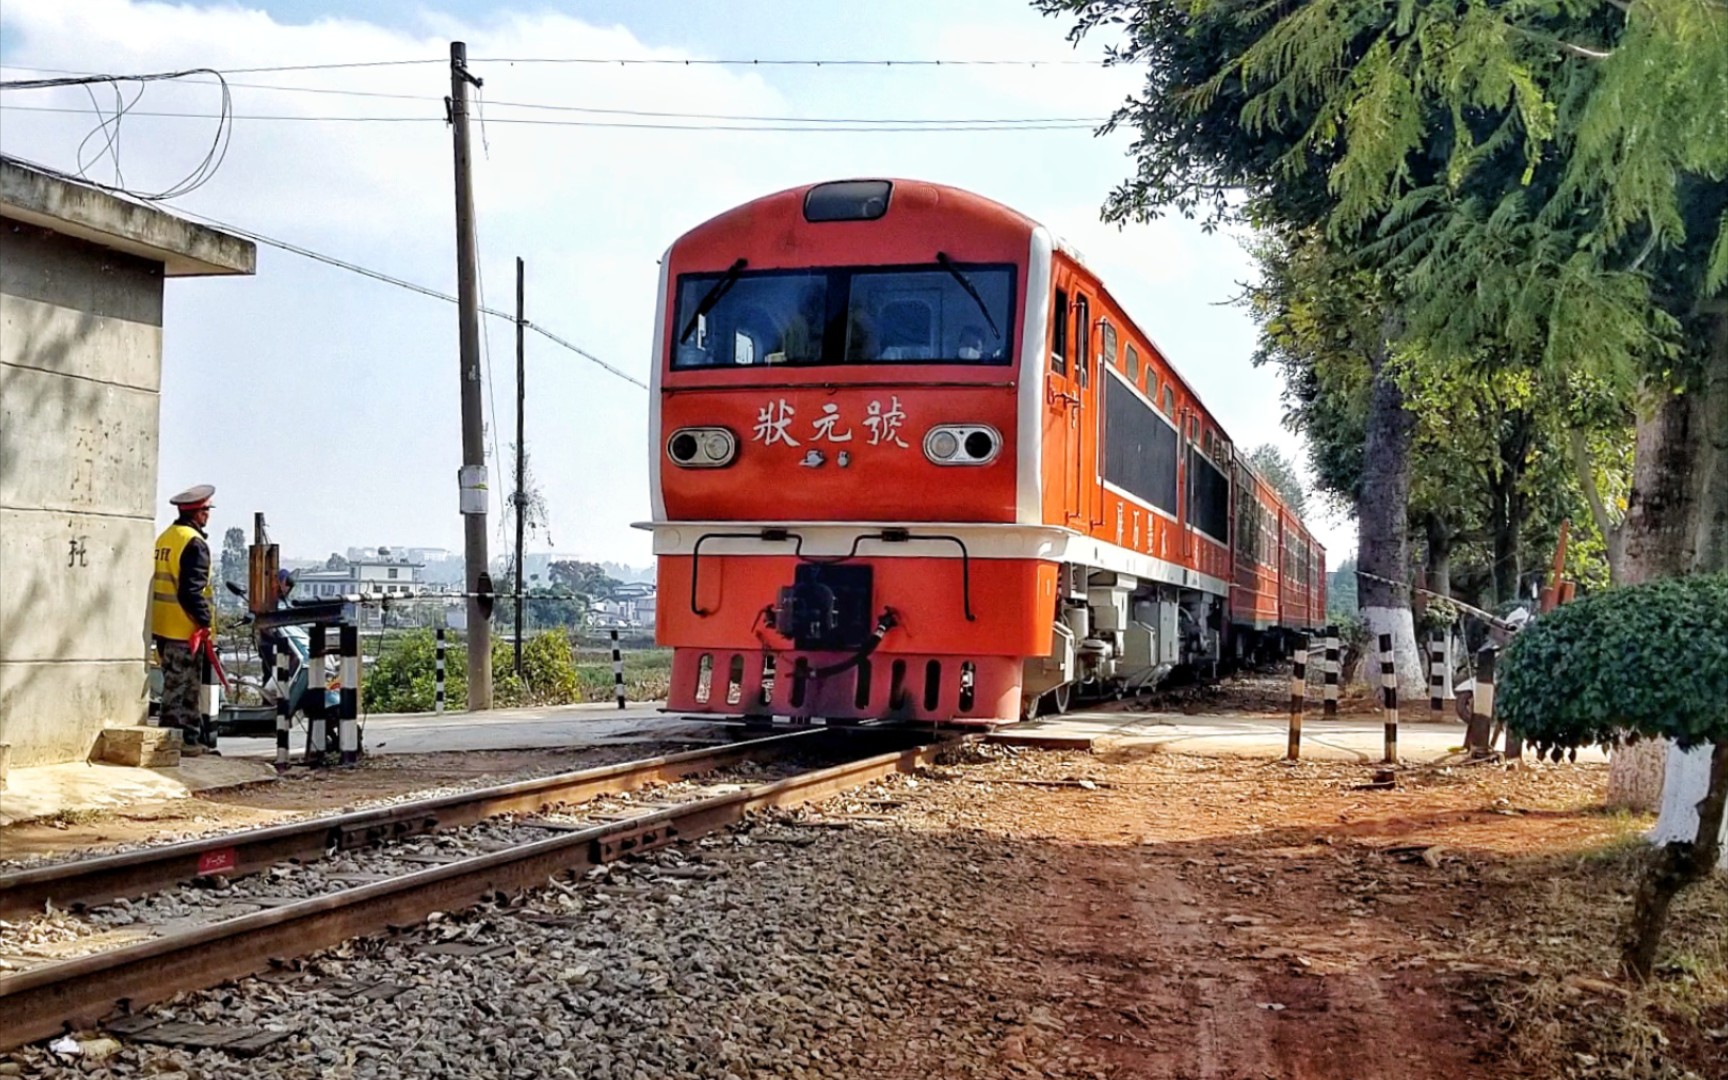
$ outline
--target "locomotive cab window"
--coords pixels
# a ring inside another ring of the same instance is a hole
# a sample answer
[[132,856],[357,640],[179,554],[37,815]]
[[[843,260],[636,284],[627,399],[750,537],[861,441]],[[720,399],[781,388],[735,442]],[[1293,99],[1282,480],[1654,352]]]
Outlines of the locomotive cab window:
[[1089,385],[1090,347],[1091,326],[1089,312],[1089,300],[1083,296],[1077,296],[1074,303],[1075,313],[1075,351],[1076,373],[1081,388]]
[[1053,337],[1051,351],[1051,370],[1058,374],[1066,374],[1066,365],[1068,330],[1069,306],[1068,296],[1065,290],[1057,289],[1055,293],[1055,309],[1053,323]]
[[681,275],[678,280],[672,365],[675,370],[742,366],[925,363],[1007,364],[1013,353],[1015,270],[1011,265],[970,265],[944,260],[932,266],[744,272],[742,260],[727,272]]

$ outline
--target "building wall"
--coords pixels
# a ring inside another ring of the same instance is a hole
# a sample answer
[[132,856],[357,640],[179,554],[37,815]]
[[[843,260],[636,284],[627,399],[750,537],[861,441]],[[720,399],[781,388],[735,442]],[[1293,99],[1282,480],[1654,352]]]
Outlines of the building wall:
[[104,726],[139,723],[145,713],[148,603],[153,560],[163,283],[161,265],[0,217],[0,531],[6,563],[0,571],[0,742],[11,744],[14,765],[83,759]]

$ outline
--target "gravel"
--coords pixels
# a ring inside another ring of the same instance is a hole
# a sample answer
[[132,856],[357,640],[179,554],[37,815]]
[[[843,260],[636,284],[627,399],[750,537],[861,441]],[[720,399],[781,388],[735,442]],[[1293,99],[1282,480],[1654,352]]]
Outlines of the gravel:
[[558,832],[534,825],[535,820],[570,825],[593,825],[605,820],[644,813],[648,808],[699,800],[791,775],[801,768],[794,758],[770,763],[747,762],[702,776],[594,798],[575,806],[561,805],[527,819],[506,815],[470,826],[407,838],[306,863],[281,863],[266,871],[232,880],[219,876],[134,900],[123,899],[78,913],[54,910],[21,922],[0,921],[0,972],[16,972],[256,912],[268,904],[304,899],[420,871],[437,862],[449,862],[549,838]]
[[[1014,989],[1029,977],[1012,941],[1002,941],[991,910],[1020,873],[1011,843],[973,832],[915,834],[893,827],[892,814],[949,785],[899,776],[813,808],[760,814],[732,830],[557,882],[508,904],[441,916],[396,937],[355,940],[306,960],[283,981],[255,978],[178,998],[154,1012],[169,1019],[233,1022],[293,1033],[255,1059],[130,1043],[100,1062],[61,1061],[37,1045],[13,1058],[25,1075],[220,1078],[550,1077],[643,1080],[670,1078],[1003,1076],[1028,1022]],[[337,996],[335,983],[378,983],[408,988],[389,1002]],[[458,957],[425,951],[440,941],[499,946],[496,954]]]

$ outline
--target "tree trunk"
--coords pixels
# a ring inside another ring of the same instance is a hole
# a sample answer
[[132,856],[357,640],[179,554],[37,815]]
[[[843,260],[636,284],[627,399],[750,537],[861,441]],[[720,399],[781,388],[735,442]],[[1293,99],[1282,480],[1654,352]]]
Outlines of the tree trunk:
[[[1409,453],[1415,421],[1404,405],[1403,395],[1390,366],[1389,348],[1397,326],[1394,318],[1388,318],[1382,345],[1369,360],[1373,376],[1367,414],[1362,482],[1356,505],[1359,530],[1359,605],[1372,651],[1380,634],[1392,635],[1401,699],[1413,701],[1425,697],[1426,679],[1416,644],[1407,578],[1410,560],[1408,547]],[[1378,667],[1371,663],[1364,668],[1377,673]]]
[[[1694,407],[1700,427],[1700,452],[1696,457],[1695,480],[1700,492],[1692,571],[1706,573],[1728,571],[1728,314],[1716,319],[1712,358]],[[1652,838],[1658,842],[1695,835],[1694,806],[1708,785],[1709,755],[1698,750],[1686,754],[1672,748],[1666,755],[1666,794],[1657,789],[1663,812]]]
[[1450,559],[1454,541],[1453,532],[1439,514],[1430,513],[1425,516],[1426,551],[1427,559],[1425,567],[1429,590],[1441,596],[1451,596]]
[[[1665,394],[1652,411],[1638,418],[1633,481],[1625,529],[1623,580],[1631,585],[1684,574],[1693,570],[1698,517],[1696,479],[1701,449],[1696,394]],[[1646,740],[1611,753],[1608,805],[1653,812],[1660,807],[1668,744],[1660,740]]]
[[1711,754],[1708,786],[1703,800],[1698,803],[1699,826],[1693,841],[1673,840],[1654,850],[1638,887],[1630,936],[1621,961],[1627,972],[1645,980],[1651,974],[1673,900],[1683,888],[1705,878],[1718,863],[1722,850],[1722,830],[1728,811],[1728,739],[1715,742]]

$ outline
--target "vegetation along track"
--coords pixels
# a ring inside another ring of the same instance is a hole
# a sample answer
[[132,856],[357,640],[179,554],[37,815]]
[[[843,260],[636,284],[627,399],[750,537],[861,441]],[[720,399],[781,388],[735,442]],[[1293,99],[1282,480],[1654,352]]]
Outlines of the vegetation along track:
[[[9,1019],[0,1035],[0,1050],[49,1036],[194,989],[209,987],[347,939],[418,922],[433,912],[455,910],[496,894],[541,886],[552,874],[581,869],[729,825],[756,809],[811,802],[896,772],[910,772],[930,762],[935,745],[868,756],[752,786],[728,785],[732,790],[618,819],[557,826],[549,835],[526,823],[533,838],[334,892],[329,892],[113,949],[0,977],[0,1011]],[[109,881],[174,883],[184,880],[190,847],[219,851],[273,832],[306,831],[297,848],[254,848],[225,875],[265,868],[268,849],[323,855],[331,838],[356,845],[389,840],[398,826],[407,835],[494,815],[539,811],[549,806],[668,781],[814,745],[812,735],[784,736],[587,771],[357,814],[9,875],[34,881],[58,870],[69,892],[112,899],[115,893],[93,893],[77,872],[108,862],[153,858],[160,866],[150,878],[140,868]],[[268,845],[289,844],[282,836],[261,841]],[[169,877],[169,866],[180,868],[182,877]]]

